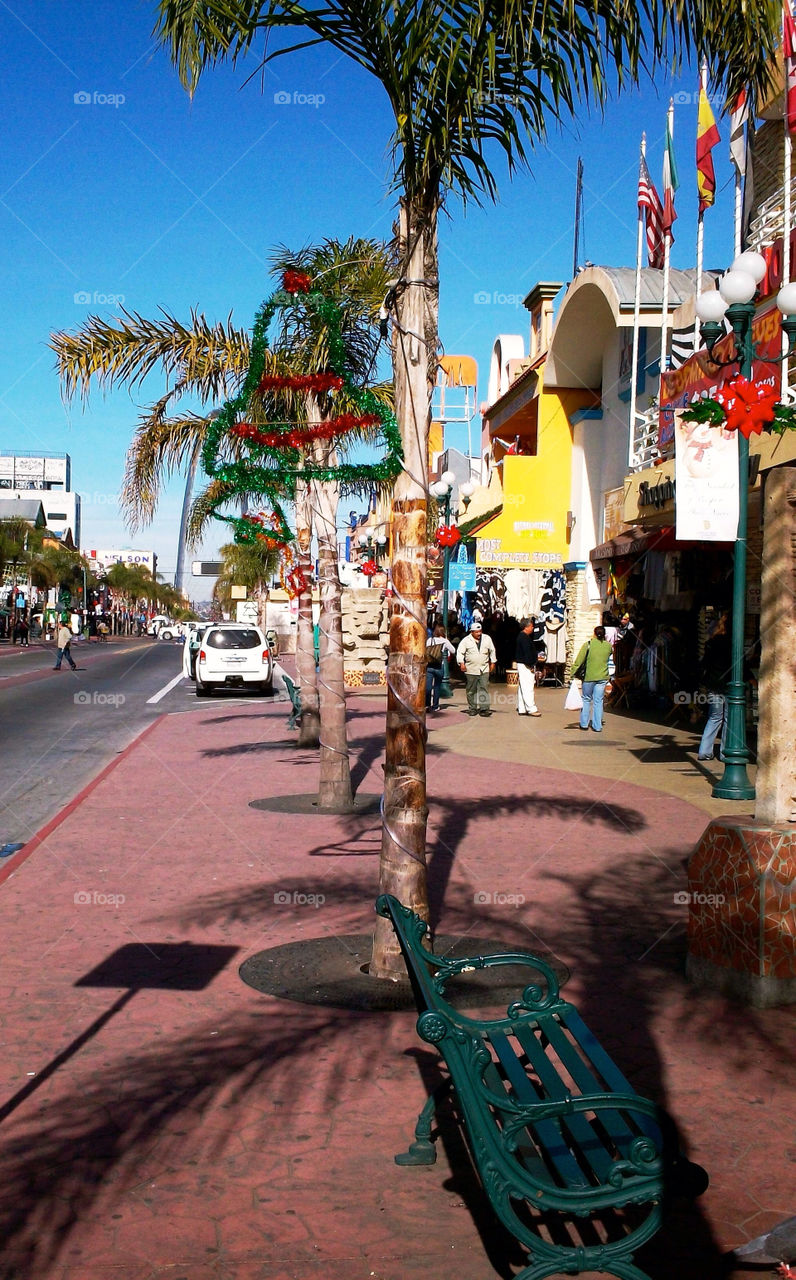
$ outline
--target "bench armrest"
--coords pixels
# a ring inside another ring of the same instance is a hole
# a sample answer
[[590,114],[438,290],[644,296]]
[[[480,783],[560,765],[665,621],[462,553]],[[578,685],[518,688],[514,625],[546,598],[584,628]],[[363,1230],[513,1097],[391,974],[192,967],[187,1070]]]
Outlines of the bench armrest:
[[376,913],[391,920],[402,949],[408,972],[416,992],[420,990],[426,1004],[434,1009],[442,999],[448,1011],[464,1024],[483,1026],[483,1021],[470,1019],[456,1010],[444,1000],[445,986],[451,978],[468,972],[506,965],[518,965],[533,969],[542,976],[543,983],[532,983],[525,987],[520,998],[509,1007],[506,1015],[510,1018],[549,1009],[560,1001],[559,982],[554,970],[545,960],[529,952],[511,951],[446,960],[430,951],[423,943],[429,928],[423,919],[391,895],[381,894],[376,903]]

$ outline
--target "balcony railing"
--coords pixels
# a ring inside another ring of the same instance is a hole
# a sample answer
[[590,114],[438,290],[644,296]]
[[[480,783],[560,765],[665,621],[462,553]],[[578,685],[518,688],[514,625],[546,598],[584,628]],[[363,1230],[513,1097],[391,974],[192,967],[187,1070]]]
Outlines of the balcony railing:
[[673,456],[673,446],[662,449],[658,445],[659,427],[659,408],[655,405],[642,414],[638,414],[634,430],[632,456],[629,469],[632,473],[648,468],[659,461]]

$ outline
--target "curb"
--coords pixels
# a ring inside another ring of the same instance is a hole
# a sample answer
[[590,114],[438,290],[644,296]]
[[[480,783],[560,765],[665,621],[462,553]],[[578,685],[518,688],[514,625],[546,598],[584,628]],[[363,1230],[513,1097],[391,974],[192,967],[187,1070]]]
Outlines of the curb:
[[165,712],[159,715],[149,724],[113,759],[65,805],[59,813],[38,830],[17,854],[11,856],[7,864],[0,869],[0,885],[6,882],[36,850],[82,803],[88,796],[158,725],[169,714]]

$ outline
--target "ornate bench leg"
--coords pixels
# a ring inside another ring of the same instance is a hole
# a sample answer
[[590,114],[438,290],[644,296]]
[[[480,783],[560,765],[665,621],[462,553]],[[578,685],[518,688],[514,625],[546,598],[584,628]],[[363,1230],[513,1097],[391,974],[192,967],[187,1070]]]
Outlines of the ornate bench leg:
[[581,1265],[574,1260],[569,1266],[567,1261],[544,1261],[531,1265],[515,1275],[514,1280],[547,1280],[551,1277],[569,1274],[577,1275],[583,1270],[596,1270],[601,1274],[616,1277],[620,1280],[650,1280],[649,1276],[628,1260],[616,1259],[606,1260],[603,1264]]
[[445,1080],[431,1094],[419,1115],[415,1128],[415,1139],[406,1152],[396,1154],[394,1158],[396,1164],[403,1166],[433,1164],[436,1160],[436,1150],[431,1138],[432,1123],[438,1102],[451,1090],[451,1080]]

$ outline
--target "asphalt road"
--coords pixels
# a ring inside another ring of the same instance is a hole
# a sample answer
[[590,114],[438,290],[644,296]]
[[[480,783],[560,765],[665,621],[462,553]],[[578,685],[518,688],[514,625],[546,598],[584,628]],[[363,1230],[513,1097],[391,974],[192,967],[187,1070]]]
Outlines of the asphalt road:
[[149,701],[181,672],[182,647],[176,644],[143,640],[104,645],[73,643],[72,650],[79,669],[73,673],[65,664],[59,672],[53,671],[54,649],[33,646],[25,652],[0,654],[0,847],[7,842],[25,843],[162,712],[193,709],[193,686],[180,680],[156,702]]

